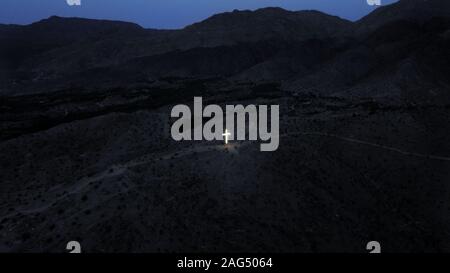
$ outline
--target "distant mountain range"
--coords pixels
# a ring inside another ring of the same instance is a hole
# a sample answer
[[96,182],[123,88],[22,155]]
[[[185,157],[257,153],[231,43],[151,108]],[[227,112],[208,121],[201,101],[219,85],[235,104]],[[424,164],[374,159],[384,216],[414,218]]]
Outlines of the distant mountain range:
[[394,4],[381,7],[355,23],[315,11],[287,11],[280,8],[266,8],[253,11],[235,11],[215,15],[203,21],[179,30],[163,30],[145,29],[135,24],[123,22],[53,17],[26,26],[0,25],[0,94],[19,94],[54,91],[68,86],[113,87],[138,82],[151,82],[166,77],[191,78],[222,78],[234,82],[279,82],[287,92],[310,92],[325,94],[395,99],[397,101],[432,102],[448,102],[450,53],[450,2],[443,0],[402,0]]
[[[345,252],[366,253],[367,241],[378,240],[386,253],[450,252],[450,200],[448,196],[450,149],[450,6],[448,0],[401,0],[395,4],[381,7],[355,23],[315,11],[292,12],[277,8],[222,13],[180,30],[151,30],[132,23],[53,17],[25,26],[0,24],[0,252],[65,252],[67,242],[75,240],[81,243],[83,252],[152,253],[268,253]],[[260,143],[251,141],[231,141],[227,146],[221,141],[175,141],[171,136],[171,108],[177,104],[192,104],[194,96],[202,96],[204,104],[233,105],[279,105],[280,146],[276,152],[260,152]]]

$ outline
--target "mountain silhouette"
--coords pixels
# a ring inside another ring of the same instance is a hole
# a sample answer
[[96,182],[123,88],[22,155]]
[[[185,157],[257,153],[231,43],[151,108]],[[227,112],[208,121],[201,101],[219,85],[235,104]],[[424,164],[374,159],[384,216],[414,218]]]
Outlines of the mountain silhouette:
[[[252,82],[267,81],[278,81],[291,91],[305,90],[329,94],[341,94],[373,97],[392,95],[398,98],[402,92],[403,78],[407,75],[438,90],[448,87],[448,78],[442,70],[448,63],[448,21],[450,9],[448,1],[436,0],[423,1],[419,0],[408,1],[404,0],[391,5],[382,7],[355,23],[315,11],[287,11],[280,8],[266,8],[253,11],[236,11],[219,14],[179,30],[158,30],[146,29],[134,24],[122,22],[73,18],[52,17],[27,26],[4,25],[0,27],[2,63],[1,70],[2,93],[39,92],[61,88],[66,84],[71,86],[84,84],[113,86],[129,82],[166,77],[221,77]],[[441,101],[441,90],[438,93],[432,100]],[[431,54],[439,56],[421,60]]]
[[[366,252],[366,243],[377,239],[388,252],[444,252],[449,250],[450,204],[448,193],[450,150],[450,9],[448,0],[402,0],[394,4],[381,7],[360,20],[352,22],[316,11],[289,11],[277,8],[222,13],[179,30],[146,29],[132,23],[92,19],[52,17],[29,25],[0,25],[0,252],[64,252],[68,241],[79,241],[84,252],[274,253],[317,252]],[[202,96],[205,104],[280,105],[280,147],[273,153],[260,152],[259,143],[248,141],[232,141],[226,146],[220,141],[174,141],[171,136],[171,108],[178,104],[192,105],[193,96]]]
[[356,22],[358,30],[362,32],[365,32],[376,29],[391,22],[402,20],[412,20],[418,22],[424,22],[434,17],[450,17],[450,2],[443,0],[401,0],[391,5],[383,6],[375,10],[375,11]]

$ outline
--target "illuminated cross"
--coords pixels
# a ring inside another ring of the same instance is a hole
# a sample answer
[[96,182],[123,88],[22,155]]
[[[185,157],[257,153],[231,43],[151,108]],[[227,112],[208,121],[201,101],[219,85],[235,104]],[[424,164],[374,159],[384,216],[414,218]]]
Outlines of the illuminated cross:
[[228,144],[228,137],[232,135],[231,134],[227,129],[225,129],[225,133],[221,135],[225,137],[225,144]]

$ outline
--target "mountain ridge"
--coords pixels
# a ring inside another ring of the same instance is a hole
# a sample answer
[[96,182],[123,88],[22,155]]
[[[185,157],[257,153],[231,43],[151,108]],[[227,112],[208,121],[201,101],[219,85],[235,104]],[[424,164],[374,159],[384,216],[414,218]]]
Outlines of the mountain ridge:
[[[288,11],[281,8],[266,8],[253,11],[243,10],[218,14],[179,30],[167,30],[145,29],[136,24],[117,21],[76,18],[65,18],[54,16],[27,26],[12,28],[16,35],[4,36],[0,27],[0,53],[6,61],[0,68],[0,81],[4,87],[2,93],[15,93],[17,89],[34,91],[34,86],[38,83],[42,86],[62,86],[64,82],[76,85],[78,80],[84,83],[99,84],[103,81],[113,84],[122,77],[128,81],[156,80],[160,77],[222,77],[240,81],[279,81],[288,90],[296,92],[303,89],[326,94],[347,94],[347,90],[352,90],[372,74],[383,75],[382,65],[386,60],[390,70],[394,70],[409,58],[411,63],[416,63],[419,56],[415,51],[424,51],[427,47],[408,49],[425,43],[428,35],[435,41],[441,43],[437,52],[445,53],[447,21],[443,20],[440,27],[433,26],[440,20],[434,20],[434,11],[438,15],[447,14],[447,3],[441,0],[416,0],[409,2],[403,0],[394,4],[381,7],[357,22],[353,22],[316,11]],[[427,64],[430,71],[441,69],[437,62]],[[429,10],[425,14],[414,20],[418,10]],[[369,95],[366,91],[351,91],[352,95],[359,93]],[[394,83],[395,97],[401,93]],[[66,30],[55,39],[53,34]],[[74,28],[74,31],[68,31],[63,27]],[[395,18],[388,18],[390,14],[396,14]],[[381,92],[387,96],[390,92]],[[417,69],[411,73],[419,73]]]

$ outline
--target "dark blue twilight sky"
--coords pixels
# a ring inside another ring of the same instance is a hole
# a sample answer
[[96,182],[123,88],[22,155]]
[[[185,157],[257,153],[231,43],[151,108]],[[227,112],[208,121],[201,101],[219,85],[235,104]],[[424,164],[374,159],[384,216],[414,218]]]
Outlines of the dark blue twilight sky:
[[[271,6],[284,8],[290,10],[314,9],[351,20],[356,20],[372,11],[375,7],[369,6],[366,0],[81,0],[82,6],[68,6],[65,0],[0,0],[0,23],[17,24],[27,24],[54,15],[69,17],[77,17],[118,20],[134,22],[148,28],[179,28],[204,19],[214,14],[235,9],[254,9]],[[381,0],[383,5],[397,2],[397,0]]]

